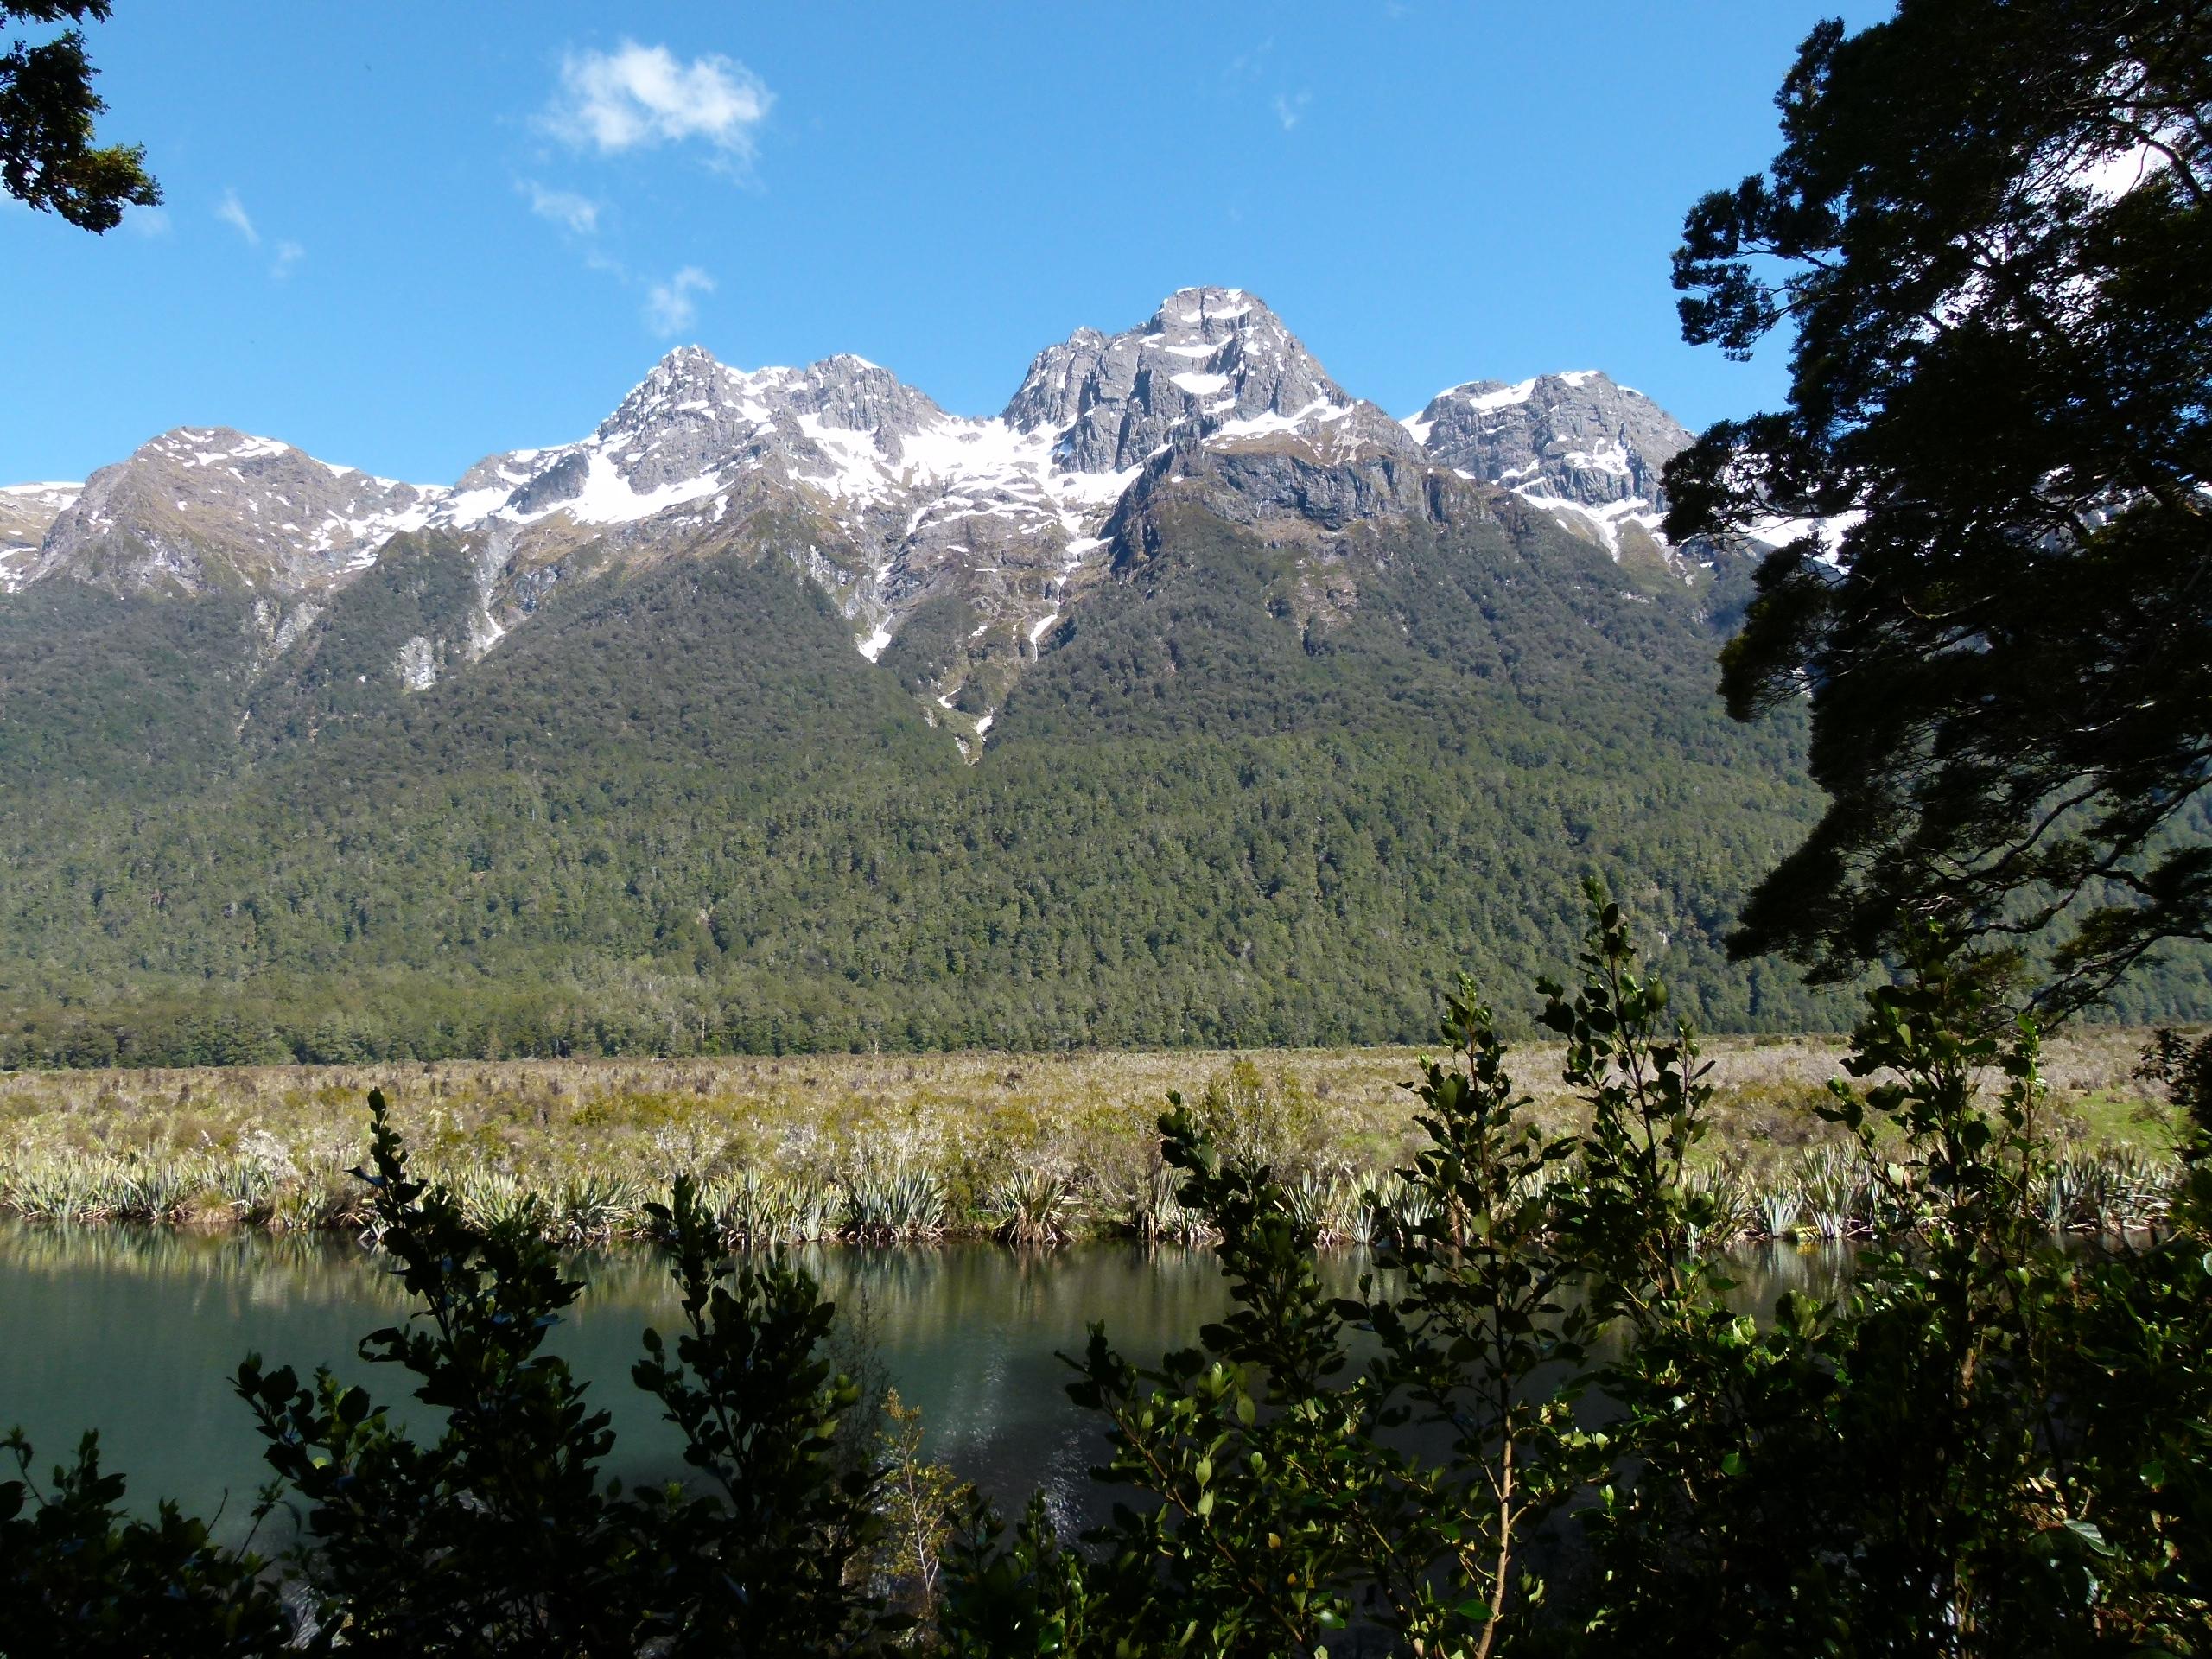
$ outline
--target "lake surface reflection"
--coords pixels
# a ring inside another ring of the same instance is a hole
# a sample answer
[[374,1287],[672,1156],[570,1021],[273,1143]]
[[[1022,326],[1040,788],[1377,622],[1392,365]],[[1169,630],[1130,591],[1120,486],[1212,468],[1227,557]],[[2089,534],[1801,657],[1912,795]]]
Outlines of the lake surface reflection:
[[[322,1237],[193,1235],[161,1230],[0,1224],[0,1426],[22,1425],[37,1446],[40,1478],[87,1427],[100,1430],[104,1465],[128,1475],[130,1505],[146,1510],[164,1496],[203,1516],[226,1505],[220,1532],[235,1537],[265,1473],[261,1441],[229,1382],[247,1351],[307,1373],[323,1364],[365,1386],[403,1421],[429,1414],[404,1394],[404,1374],[356,1358],[359,1338],[404,1313],[406,1300],[379,1260],[354,1244]],[[798,1254],[836,1301],[846,1335],[924,1414],[931,1451],[1014,1512],[1040,1486],[1061,1514],[1090,1518],[1103,1509],[1085,1473],[1103,1452],[1096,1422],[1065,1398],[1071,1371],[1056,1356],[1082,1349],[1090,1321],[1103,1319],[1118,1348],[1142,1363],[1185,1344],[1227,1304],[1217,1260],[1209,1252],[1095,1244],[1028,1255],[985,1243],[930,1249],[823,1248]],[[628,1376],[645,1325],[668,1331],[680,1321],[674,1291],[652,1255],[640,1249],[579,1256],[574,1268],[591,1287],[553,1341],[614,1417],[619,1441],[608,1471],[627,1482],[680,1475],[680,1441]],[[1742,1306],[1763,1312],[1784,1288],[1832,1292],[1848,1268],[1843,1252],[1775,1246],[1745,1254],[1736,1268]],[[1325,1274],[1349,1291],[1366,1262],[1356,1253],[1325,1257]]]

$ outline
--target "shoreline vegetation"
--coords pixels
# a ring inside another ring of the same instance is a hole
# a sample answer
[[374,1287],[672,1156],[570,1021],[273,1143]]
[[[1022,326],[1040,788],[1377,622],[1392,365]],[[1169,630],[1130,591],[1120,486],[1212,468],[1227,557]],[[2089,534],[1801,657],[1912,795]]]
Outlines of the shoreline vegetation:
[[[1419,1051],[1394,1049],[814,1057],[653,1061],[545,1061],[0,1073],[0,1217],[33,1223],[132,1223],[209,1230],[361,1232],[372,1225],[365,1188],[350,1173],[365,1157],[360,1102],[382,1088],[426,1175],[447,1184],[474,1225],[520,1220],[549,1243],[580,1248],[649,1235],[647,1205],[678,1173],[692,1177],[726,1243],[741,1249],[804,1243],[906,1244],[981,1238],[1031,1249],[1097,1237],[1210,1244],[1211,1230],[1179,1200],[1174,1173],[1161,1162],[1155,1126],[1162,1100],[1180,1092],[1224,1143],[1274,1166],[1323,1245],[1375,1245],[1413,1222],[1401,1174],[1421,1141],[1412,1095]],[[1840,1038],[1724,1039],[1713,1045],[1713,1131],[1693,1176],[1715,1201],[1714,1239],[1853,1239],[1872,1231],[1878,1170],[1816,1111],[1847,1045]],[[2055,1156],[2030,1205],[2055,1230],[2126,1232],[2163,1218],[2177,1172],[2174,1111],[2135,1072],[2149,1033],[2112,1026],[2069,1030],[2044,1054]],[[1535,1117],[1554,1134],[1577,1127],[1574,1097],[1555,1084],[1535,1090]],[[1557,1044],[1517,1051],[1527,1076],[1557,1077]]]
[[[1230,1309],[1152,1367],[1131,1362],[1095,1321],[1067,1391],[1108,1440],[1092,1479],[1136,1496],[1077,1540],[1038,1491],[1014,1527],[951,1468],[926,1460],[915,1415],[886,1394],[879,1414],[836,1353],[837,1308],[793,1251],[760,1249],[768,1177],[678,1166],[642,1228],[680,1295],[681,1323],[645,1331],[632,1376],[684,1435],[685,1480],[629,1488],[605,1478],[613,1421],[544,1340],[587,1287],[563,1269],[558,1225],[629,1201],[587,1175],[555,1203],[511,1174],[494,1203],[454,1160],[498,1143],[433,1088],[411,1116],[445,1166],[419,1164],[383,1090],[371,1089],[359,1216],[408,1295],[410,1316],[362,1339],[358,1358],[404,1371],[445,1419],[417,1441],[359,1383],[248,1355],[235,1376],[272,1468],[243,1548],[212,1548],[209,1524],[165,1502],[154,1522],[127,1517],[93,1433],[41,1484],[25,1435],[0,1436],[22,1478],[0,1484],[0,1545],[41,1650],[79,1650],[88,1615],[130,1634],[129,1652],[940,1653],[951,1659],[1202,1650],[1230,1659],[1355,1649],[1467,1656],[1531,1651],[1707,1653],[1713,1629],[1783,1634],[1776,1650],[1974,1653],[2196,1652],[2207,1609],[2201,1566],[2212,1044],[2159,1033],[2128,1072],[2167,1094],[2172,1160],[2091,1139],[2090,1118],[2097,1047],[2048,1060],[2032,1021],[2006,1020],[1980,970],[1932,937],[1905,983],[1875,993],[1808,1133],[1755,1189],[1735,1162],[1693,1155],[1745,1128],[1777,1070],[1739,1053],[1724,1074],[1636,960],[1617,906],[1601,905],[1574,992],[1545,980],[1542,1025],[1566,1040],[1509,1063],[1490,1010],[1464,982],[1402,1109],[1239,1055],[1155,1119],[1158,1140],[1105,1139],[1217,1252]],[[807,1192],[840,1236],[890,1240],[949,1228],[951,1158],[965,1154],[976,1211],[1014,1243],[1049,1243],[1055,1213],[1015,1202],[1039,1185],[1071,1205],[1077,1173],[1046,1161],[1055,1135],[1113,1130],[1136,1105],[1034,1116],[1036,1143],[959,1138],[977,1111],[874,1091],[842,1113],[785,1114],[779,1193]],[[1866,1231],[1842,1296],[1785,1290],[1766,1317],[1740,1312],[1720,1241],[1738,1230],[1796,1230]],[[499,1096],[539,1142],[703,1155],[712,1087],[616,1135],[606,1091],[544,1111]],[[1376,1259],[1347,1298],[1319,1266],[1349,1173],[1315,1161],[1382,1136],[1412,1154],[1363,1191]],[[2142,1215],[2073,1187],[2100,1167],[2136,1172]],[[262,1120],[233,1143],[232,1173],[290,1156]],[[2148,1225],[2117,1249],[2081,1251],[2049,1229]],[[264,1558],[252,1539],[281,1507],[301,1520],[300,1540]],[[76,1103],[110,1124],[126,1116],[121,1091]],[[1515,1082],[1543,1071],[1567,1086],[1539,1100]]]

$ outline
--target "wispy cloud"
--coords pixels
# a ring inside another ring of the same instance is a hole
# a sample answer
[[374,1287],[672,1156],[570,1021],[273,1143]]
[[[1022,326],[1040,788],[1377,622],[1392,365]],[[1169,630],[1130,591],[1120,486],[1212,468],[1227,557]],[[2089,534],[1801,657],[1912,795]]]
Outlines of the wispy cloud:
[[[1275,41],[1270,36],[1232,58],[1223,71],[1223,82],[1232,97],[1255,96],[1269,81],[1280,86],[1284,76],[1274,55]],[[1294,92],[1277,91],[1269,100],[1268,105],[1283,131],[1289,132],[1300,124],[1313,102],[1312,91],[1302,89]]]
[[[264,236],[233,188],[226,188],[214,210],[216,218],[233,228],[250,248],[259,249],[264,244]],[[269,274],[273,280],[284,280],[306,256],[306,250],[299,242],[288,238],[280,238],[274,245]],[[167,228],[165,220],[160,229],[149,229],[147,234],[159,234]]]
[[1232,59],[1224,72],[1224,79],[1232,83],[1260,79],[1268,70],[1275,42],[1271,35],[1255,47]]
[[[774,104],[773,95],[758,76],[734,60],[713,54],[683,61],[664,45],[645,45],[624,38],[614,50],[582,49],[563,53],[556,93],[536,124],[570,147],[606,156],[692,143],[704,145],[723,169],[741,174],[753,155],[755,135]],[[525,178],[516,184],[533,213],[577,238],[585,266],[608,274],[633,294],[643,289],[642,321],[653,334],[665,338],[690,330],[697,319],[701,296],[714,292],[715,282],[704,268],[687,264],[661,281],[628,269],[617,237],[600,237],[605,201]]]
[[215,210],[218,219],[232,226],[251,246],[258,247],[263,238],[240,200],[234,188],[226,190]]
[[576,235],[588,237],[597,232],[601,203],[576,192],[549,188],[535,181],[522,181],[518,188],[526,195],[534,214],[563,226]]
[[613,53],[588,50],[563,54],[558,92],[542,121],[548,130],[574,147],[610,154],[695,139],[702,140],[732,161],[749,161],[755,131],[773,105],[773,96],[762,80],[741,63],[718,54],[682,62],[664,46],[646,47],[626,39]]
[[647,325],[653,332],[666,338],[690,328],[697,315],[696,294],[713,291],[715,285],[709,274],[697,266],[684,266],[665,282],[651,284],[644,313]]
[[173,223],[167,209],[160,207],[133,207],[126,213],[123,221],[125,227],[139,236],[150,239],[168,236],[173,231]]
[[696,265],[683,265],[664,281],[653,281],[636,273],[597,237],[602,203],[578,193],[550,188],[530,179],[516,184],[535,213],[575,235],[582,264],[588,270],[607,274],[630,291],[645,289],[642,320],[655,335],[665,338],[689,331],[697,318],[699,296],[712,292],[716,285],[709,272]]

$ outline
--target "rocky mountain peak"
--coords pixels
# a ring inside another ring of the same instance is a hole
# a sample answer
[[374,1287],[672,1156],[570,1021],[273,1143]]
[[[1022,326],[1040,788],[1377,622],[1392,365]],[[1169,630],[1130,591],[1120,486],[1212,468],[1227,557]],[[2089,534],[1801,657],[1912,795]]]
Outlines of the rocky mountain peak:
[[742,421],[747,432],[781,416],[815,416],[842,429],[874,432],[887,426],[909,429],[944,413],[932,400],[881,366],[852,353],[837,353],[802,368],[771,366],[748,372],[723,365],[701,346],[680,347],[664,356],[599,426],[593,435],[602,442],[646,433],[675,423],[709,424],[726,416]]
[[745,378],[727,369],[702,346],[688,346],[674,349],[659,359],[594,430],[602,439],[624,431],[634,432],[676,411],[728,406],[738,401],[734,380],[741,385]]
[[874,492],[874,472],[895,461],[904,440],[948,418],[933,401],[885,368],[850,353],[834,355],[800,370],[779,365],[744,372],[722,364],[701,347],[686,346],[665,354],[588,437],[576,443],[487,457],[461,478],[448,519],[464,528],[493,518],[524,524],[560,511],[578,524],[626,524],[720,493],[740,474],[772,467],[798,483],[810,482],[835,495]]
[[721,543],[770,509],[783,549],[849,620],[861,654],[887,662],[929,699],[928,709],[980,742],[1013,679],[1112,565],[1119,522],[1186,486],[1233,521],[1277,524],[1293,538],[1326,539],[1355,520],[1420,513],[1437,467],[1518,491],[1572,531],[1625,557],[1659,521],[1658,470],[1689,435],[1648,399],[1594,372],[1454,385],[1404,423],[1346,391],[1262,299],[1241,289],[1194,286],[1169,294],[1143,321],[1116,334],[1083,327],[1038,355],[1001,416],[957,416],[880,365],[844,353],[802,366],[737,370],[694,344],[665,353],[585,437],[486,457],[448,489],[416,487],[324,464],[285,444],[219,428],[178,428],[77,486],[0,490],[0,593],[58,571],[121,591],[247,589],[272,604],[315,603],[368,568],[394,532],[427,527],[462,536],[476,566],[472,607],[450,633],[474,658],[524,620],[554,583]]
[[1488,379],[1466,382],[1440,392],[1404,425],[1436,461],[1592,522],[1609,546],[1617,544],[1616,531],[1630,521],[1655,530],[1666,508],[1660,481],[1665,462],[1691,442],[1692,435],[1649,398],[1594,370],[1541,375],[1513,385]]
[[150,440],[125,461],[95,472],[73,502],[54,519],[22,580],[66,573],[118,591],[203,590],[239,586],[295,593],[374,562],[378,550],[393,535],[427,524],[445,493],[374,476],[316,460],[289,444],[226,428],[179,427]]
[[1180,289],[1166,297],[1144,325],[1113,335],[1084,328],[1037,356],[1004,415],[1009,428],[1054,433],[1056,456],[1081,473],[1118,472],[1139,464],[1166,443],[1203,441],[1226,429],[1234,436],[1245,428],[1293,430],[1352,407],[1354,402],[1260,298],[1237,289],[1204,287]]
[[[906,437],[945,417],[945,413],[930,397],[902,381],[890,371],[856,355],[842,353],[810,365],[800,373],[789,401],[793,414],[817,416],[824,424],[844,430],[874,434],[886,439]],[[896,445],[885,444],[887,449],[895,454]]]

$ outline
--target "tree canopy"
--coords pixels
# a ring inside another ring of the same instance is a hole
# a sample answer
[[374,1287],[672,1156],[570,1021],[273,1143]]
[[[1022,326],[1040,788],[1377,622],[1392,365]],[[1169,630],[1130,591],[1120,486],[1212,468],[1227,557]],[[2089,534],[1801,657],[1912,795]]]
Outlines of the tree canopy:
[[43,42],[14,39],[0,61],[0,188],[34,208],[54,212],[79,227],[102,233],[119,224],[126,207],[150,207],[162,200],[158,185],[145,168],[143,146],[98,144],[94,120],[107,106],[92,91],[92,68],[79,23],[105,21],[111,13],[110,0],[16,0],[0,6],[0,24],[73,25]]
[[2159,941],[2212,934],[2212,864],[2202,795],[2212,755],[2212,522],[2207,467],[2212,356],[2212,6],[2187,0],[1904,0],[1893,20],[1849,36],[1834,22],[1812,32],[1779,94],[1785,144],[1767,171],[1694,205],[1674,267],[1685,338],[1742,358],[1778,326],[1796,332],[1788,408],[1714,426],[1668,469],[1672,537],[1719,536],[1802,519],[1805,533],[1764,561],[1743,630],[1724,652],[1724,690],[1738,718],[1809,699],[1812,773],[1831,798],[1818,828],[1754,893],[1732,945],[1742,956],[1779,950],[1840,980],[1931,917],[2051,951],[2045,998],[2063,1007],[2092,998]]

